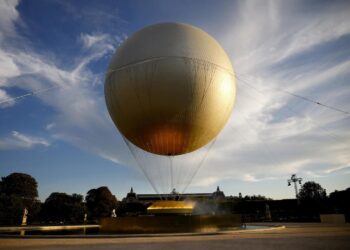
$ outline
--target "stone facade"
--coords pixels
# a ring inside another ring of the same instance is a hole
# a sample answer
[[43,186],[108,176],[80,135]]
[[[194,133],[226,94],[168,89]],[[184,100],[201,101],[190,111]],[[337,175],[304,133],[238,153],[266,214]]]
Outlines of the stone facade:
[[214,193],[187,193],[181,194],[174,192],[173,192],[169,194],[136,194],[133,189],[132,186],[130,191],[123,200],[123,202],[129,203],[130,202],[153,203],[152,202],[163,200],[180,200],[178,201],[184,200],[207,201],[211,200],[216,201],[226,201],[226,197],[223,191],[220,190],[219,185]]

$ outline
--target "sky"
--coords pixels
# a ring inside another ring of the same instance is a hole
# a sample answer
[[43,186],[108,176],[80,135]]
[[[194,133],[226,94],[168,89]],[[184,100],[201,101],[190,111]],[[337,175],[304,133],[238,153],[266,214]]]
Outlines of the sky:
[[[329,192],[350,187],[350,115],[309,102],[286,93],[290,92],[345,111],[350,113],[350,1],[344,1],[132,1],[70,1],[48,0],[27,1],[5,0],[0,3],[0,177],[15,172],[29,173],[37,180],[39,187],[39,199],[44,200],[53,192],[79,193],[85,195],[89,189],[107,185],[118,199],[122,199],[133,185],[135,193],[154,193],[152,187],[143,175],[110,118],[104,101],[104,76],[110,60],[118,46],[139,29],[152,24],[163,22],[181,22],[199,27],[215,38],[222,46],[232,61],[237,78],[237,100],[229,121],[219,135],[208,156],[186,192],[213,192],[218,185],[228,195],[248,195],[259,194],[277,199],[294,198],[294,189],[287,186],[287,179],[294,173],[305,181],[317,181]],[[37,95],[15,98],[37,90]]]

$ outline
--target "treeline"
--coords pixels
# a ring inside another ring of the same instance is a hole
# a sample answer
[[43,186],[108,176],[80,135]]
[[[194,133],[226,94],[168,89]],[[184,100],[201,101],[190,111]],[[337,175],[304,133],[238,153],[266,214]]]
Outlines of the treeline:
[[[28,209],[27,224],[71,224],[96,223],[98,219],[103,217],[120,216],[135,216],[147,214],[147,207],[151,204],[138,201],[137,199],[118,201],[108,188],[104,186],[94,189],[89,190],[84,199],[82,195],[78,194],[69,194],[57,192],[51,193],[47,199],[43,202],[38,201],[38,185],[35,179],[29,175],[21,173],[14,173],[2,178],[0,182],[0,225],[20,225],[22,220],[24,210]],[[302,185],[297,199],[274,200],[260,195],[244,196],[231,196],[221,200],[198,200],[193,214],[217,214],[236,213],[241,214],[244,221],[296,221],[315,222],[320,221],[320,214],[332,214],[337,213],[345,215],[346,221],[350,222],[350,188],[340,191],[335,191],[327,195],[326,191],[320,184],[313,182],[307,182]]]
[[99,218],[111,216],[112,212],[118,208],[118,202],[116,198],[107,187],[103,186],[96,189],[92,189],[88,191],[84,200],[83,196],[79,194],[69,194],[57,192],[51,193],[47,199],[42,203],[38,200],[38,185],[35,179],[30,175],[22,173],[14,173],[2,178],[0,182],[0,225],[20,225],[22,220],[25,209],[28,211],[27,218],[27,224],[38,224],[42,223],[49,224],[63,224],[61,223],[78,224],[92,222],[96,222]]
[[310,181],[303,184],[298,195],[298,199],[273,200],[262,196],[247,196],[229,197],[227,205],[231,210],[241,214],[245,221],[255,222],[258,221],[280,221],[303,222],[320,222],[320,214],[344,214],[347,222],[350,222],[350,188],[340,191],[335,191],[327,195],[326,191],[320,184]]

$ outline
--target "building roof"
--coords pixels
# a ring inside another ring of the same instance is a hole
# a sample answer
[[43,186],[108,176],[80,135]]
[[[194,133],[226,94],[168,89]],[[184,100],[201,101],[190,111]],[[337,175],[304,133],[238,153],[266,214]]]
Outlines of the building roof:
[[174,192],[175,193],[165,194],[136,194],[131,187],[131,190],[127,195],[125,199],[127,201],[136,201],[149,202],[165,200],[175,200],[198,199],[224,199],[226,198],[223,192],[217,187],[216,191],[212,193],[187,193],[181,194]]

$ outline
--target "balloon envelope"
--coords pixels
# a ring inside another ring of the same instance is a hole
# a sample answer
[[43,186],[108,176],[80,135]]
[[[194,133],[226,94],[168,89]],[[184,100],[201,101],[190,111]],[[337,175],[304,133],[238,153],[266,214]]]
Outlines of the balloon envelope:
[[151,153],[162,155],[178,155],[191,152],[205,145],[216,137],[227,121],[231,113],[235,98],[236,89],[231,62],[223,49],[212,37],[200,29],[189,25],[174,23],[164,23],[150,26],[138,31],[124,42],[118,49],[112,59],[107,74],[105,84],[105,96],[108,109],[115,124],[123,136],[135,145]]

